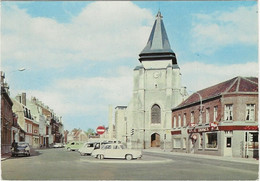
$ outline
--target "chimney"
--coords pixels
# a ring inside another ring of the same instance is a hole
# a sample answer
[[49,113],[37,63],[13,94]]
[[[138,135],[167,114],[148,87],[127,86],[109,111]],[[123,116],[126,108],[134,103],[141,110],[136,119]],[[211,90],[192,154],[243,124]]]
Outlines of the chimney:
[[21,103],[26,106],[26,93],[22,93]]

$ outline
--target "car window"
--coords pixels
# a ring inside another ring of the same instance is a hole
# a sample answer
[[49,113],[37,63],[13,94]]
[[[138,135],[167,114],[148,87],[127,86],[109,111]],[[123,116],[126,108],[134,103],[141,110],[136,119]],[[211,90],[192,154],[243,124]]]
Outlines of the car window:
[[74,143],[74,142],[70,144],[72,145],[76,144]]
[[118,149],[118,146],[117,145],[113,145],[113,149]]
[[125,146],[124,145],[120,145],[121,149],[125,149]]
[[106,144],[105,149],[111,149],[111,145],[107,145]]

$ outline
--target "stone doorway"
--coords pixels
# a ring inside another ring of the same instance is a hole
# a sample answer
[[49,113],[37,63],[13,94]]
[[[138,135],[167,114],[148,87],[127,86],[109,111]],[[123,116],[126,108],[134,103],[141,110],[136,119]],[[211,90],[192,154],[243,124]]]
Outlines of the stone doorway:
[[160,147],[160,135],[157,133],[155,133],[151,135],[151,147]]

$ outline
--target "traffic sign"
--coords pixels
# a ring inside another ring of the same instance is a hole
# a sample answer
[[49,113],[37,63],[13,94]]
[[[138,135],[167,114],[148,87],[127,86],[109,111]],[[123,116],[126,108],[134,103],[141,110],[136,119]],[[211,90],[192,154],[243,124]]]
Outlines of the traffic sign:
[[102,135],[105,131],[106,130],[104,126],[98,126],[96,130],[97,134]]

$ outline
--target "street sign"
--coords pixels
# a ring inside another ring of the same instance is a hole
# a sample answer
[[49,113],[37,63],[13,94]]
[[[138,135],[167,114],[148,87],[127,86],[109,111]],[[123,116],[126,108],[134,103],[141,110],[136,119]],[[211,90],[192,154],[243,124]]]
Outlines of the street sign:
[[97,134],[102,135],[105,131],[105,127],[103,126],[98,126],[96,130]]

